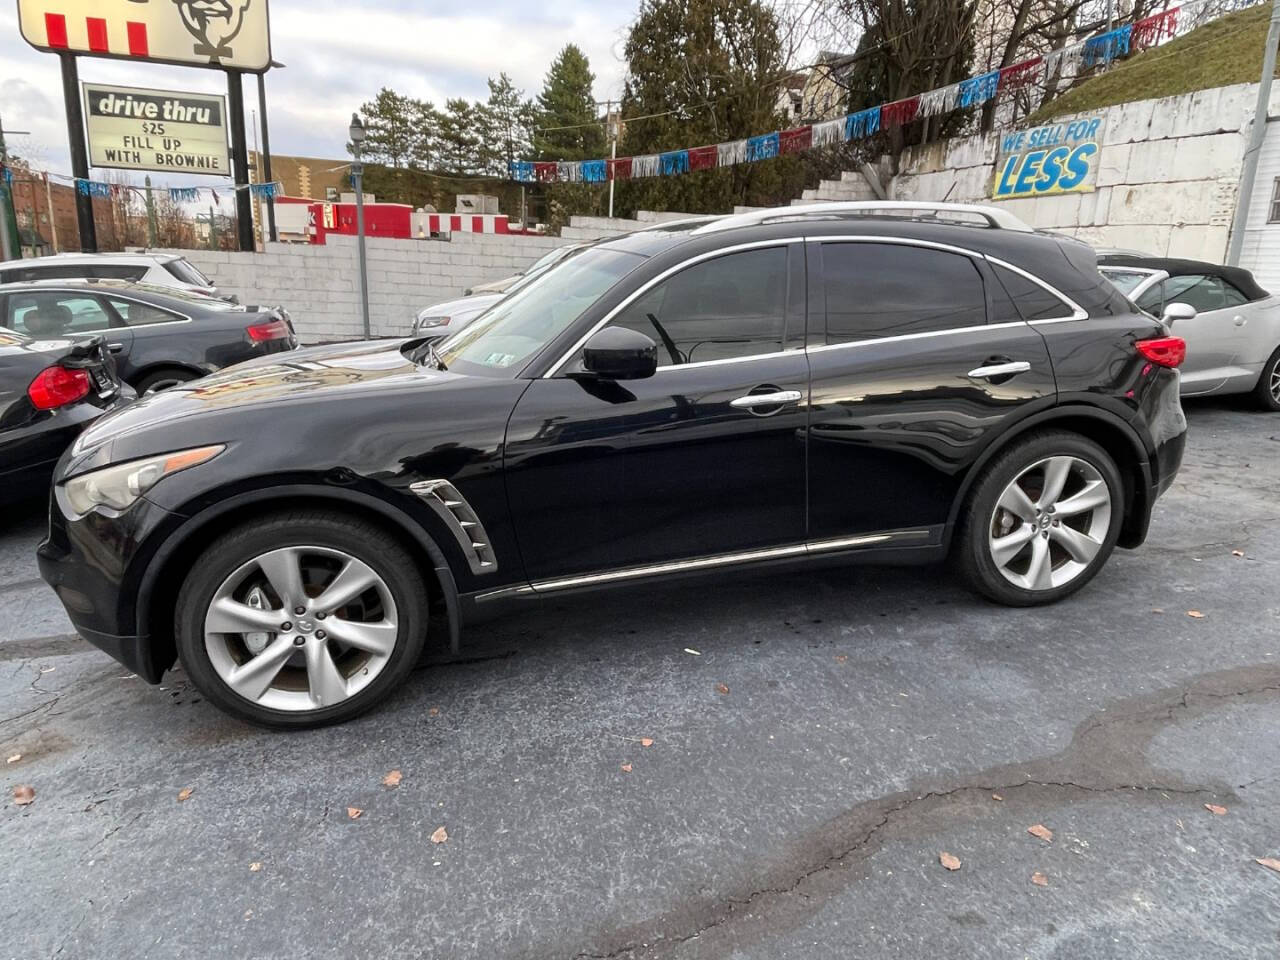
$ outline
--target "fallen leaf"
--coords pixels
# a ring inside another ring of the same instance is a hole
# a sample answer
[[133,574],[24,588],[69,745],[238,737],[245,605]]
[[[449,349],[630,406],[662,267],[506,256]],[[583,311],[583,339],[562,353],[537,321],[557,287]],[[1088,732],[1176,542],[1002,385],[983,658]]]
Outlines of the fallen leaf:
[[1187,616],[1194,619],[1203,619],[1207,616],[1205,614],[1197,610],[1191,610],[1187,612]]
[[8,757],[6,763],[11,764],[18,762],[22,759],[22,755],[20,754],[14,754]]
[[961,861],[953,855],[944,851],[939,854],[939,861],[942,866],[950,871],[955,871],[960,869],[961,865]]
[[1280,873],[1280,859],[1272,858],[1255,858],[1255,862],[1267,868]]
[[1031,878],[1031,882],[1037,886],[1046,887],[1048,886],[1048,879],[1042,872],[1034,872]]
[[347,816],[352,820],[355,820],[361,817],[364,811],[360,808],[352,807],[347,807]]
[[991,798],[995,801],[1000,802],[1004,801],[1002,795],[993,793]]
[[386,774],[382,780],[383,785],[390,788],[398,787],[402,779],[402,771],[395,769]]
[[645,737],[647,738],[641,738],[640,742],[641,746],[646,748],[651,747],[654,743],[654,739]]
[[187,787],[179,791],[177,798],[177,802],[184,802],[193,794],[193,788]]
[[263,864],[260,862],[252,862],[249,866],[250,872],[260,872],[262,868]]
[[846,663],[848,659],[847,655],[836,655],[835,658],[836,662],[841,664]]
[[438,707],[431,707],[428,712],[430,716],[434,717],[439,715],[440,711]]
[[721,683],[716,686],[717,692],[722,695],[727,695],[730,693],[730,689],[726,684]]
[[1052,842],[1053,832],[1042,824],[1037,824],[1028,828],[1028,833],[1047,842]]
[[1241,557],[1241,558],[1245,556],[1245,552],[1241,550],[1232,550],[1232,556],[1237,557]]
[[441,826],[431,834],[430,841],[434,844],[444,844],[448,839],[448,835],[445,827]]
[[1227,814],[1227,808],[1222,806],[1208,803],[1205,803],[1204,806],[1206,810],[1218,816],[1223,816]]
[[28,785],[18,785],[13,788],[12,794],[16,805],[21,806],[25,806],[31,804],[34,800],[35,796],[35,792],[34,788]]
[[622,764],[621,767],[622,772],[627,773],[632,772],[633,766],[629,761],[628,763]]
[[1163,614],[1164,610],[1161,608],[1153,608],[1151,612],[1157,614]]
[[702,655],[700,651],[690,648],[684,648],[684,652],[691,655],[698,656]]

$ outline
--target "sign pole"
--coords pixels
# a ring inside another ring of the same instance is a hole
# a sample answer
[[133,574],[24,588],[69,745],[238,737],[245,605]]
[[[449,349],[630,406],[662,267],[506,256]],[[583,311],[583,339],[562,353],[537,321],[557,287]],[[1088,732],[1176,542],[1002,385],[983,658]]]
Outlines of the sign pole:
[[1244,154],[1237,202],[1230,233],[1225,264],[1233,266],[1239,265],[1261,150],[1266,133],[1270,95],[1277,57],[1277,47],[1280,42],[1280,0],[1274,0],[1264,52],[1263,66],[1253,120],[1246,149]]
[[[78,67],[75,54],[59,53],[61,66],[71,159],[72,173],[75,178],[88,181],[89,176],[89,163],[85,143],[84,120],[79,89]],[[77,183],[75,197],[81,252],[98,253],[98,248],[92,196],[81,192]]]
[[252,201],[248,187],[249,179],[244,103],[241,71],[227,69],[228,85],[228,109],[232,142],[232,162],[236,187],[237,229],[240,251],[254,252],[256,248],[252,211]]
[[[272,162],[267,115],[265,83],[265,70],[257,75],[262,144],[261,156],[262,168],[262,183],[273,183]],[[265,202],[269,238],[271,242],[277,242],[278,238],[274,206],[274,193]]]

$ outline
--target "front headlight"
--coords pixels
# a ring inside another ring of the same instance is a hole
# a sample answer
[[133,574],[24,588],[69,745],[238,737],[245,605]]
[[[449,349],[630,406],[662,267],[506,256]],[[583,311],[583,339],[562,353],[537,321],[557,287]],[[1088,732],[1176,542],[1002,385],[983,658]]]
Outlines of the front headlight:
[[434,329],[446,326],[450,323],[450,316],[434,316],[420,315],[418,319],[417,326],[418,330]]
[[68,503],[77,516],[82,516],[97,507],[107,507],[116,511],[124,511],[164,477],[212,459],[225,450],[225,445],[215,445],[166,454],[109,466],[76,477],[63,484]]

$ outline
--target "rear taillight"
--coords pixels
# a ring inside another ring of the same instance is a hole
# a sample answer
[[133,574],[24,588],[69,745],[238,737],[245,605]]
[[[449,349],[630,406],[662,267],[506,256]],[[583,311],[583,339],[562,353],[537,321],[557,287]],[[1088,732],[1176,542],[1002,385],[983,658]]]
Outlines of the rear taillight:
[[275,319],[246,327],[247,336],[254,342],[258,343],[284,339],[288,339],[290,332],[288,324],[282,319]]
[[1157,339],[1138,341],[1136,347],[1139,353],[1154,364],[1168,368],[1177,368],[1184,362],[1186,355],[1186,343],[1181,337],[1166,337]]
[[70,369],[59,366],[52,366],[42,371],[30,384],[27,391],[29,399],[36,408],[42,410],[52,410],[79,401],[89,394],[91,387],[91,381],[88,373],[81,369]]

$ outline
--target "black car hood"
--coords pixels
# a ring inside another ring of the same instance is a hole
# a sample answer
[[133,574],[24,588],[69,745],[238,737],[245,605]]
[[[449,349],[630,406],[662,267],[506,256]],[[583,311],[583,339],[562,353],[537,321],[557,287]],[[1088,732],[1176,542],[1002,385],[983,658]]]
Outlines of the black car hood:
[[313,347],[265,357],[232,367],[219,373],[148,396],[100,420],[82,434],[74,446],[62,475],[69,476],[132,456],[129,440],[145,433],[173,434],[191,427],[190,437],[199,443],[208,441],[205,431],[194,429],[198,421],[223,420],[254,408],[278,407],[282,422],[289,406],[337,403],[338,420],[341,409],[376,392],[379,397],[410,389],[419,394],[427,386],[443,388],[473,379],[412,362],[400,349],[408,340],[387,340],[364,343]]

